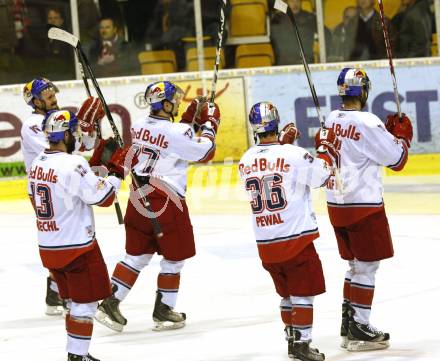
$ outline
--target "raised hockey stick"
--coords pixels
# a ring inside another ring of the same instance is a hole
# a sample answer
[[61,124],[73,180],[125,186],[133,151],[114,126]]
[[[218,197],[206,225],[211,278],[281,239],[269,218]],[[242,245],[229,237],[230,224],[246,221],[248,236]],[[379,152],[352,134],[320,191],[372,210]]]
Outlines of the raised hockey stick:
[[321,128],[324,128],[324,121],[316,91],[314,85],[309,67],[306,59],[303,45],[299,31],[293,12],[287,4],[281,0],[275,0],[274,8],[284,13],[288,16],[291,21],[295,31],[296,37],[299,47],[300,53],[305,71],[312,96],[317,113]]
[[388,30],[385,23],[385,18],[383,4],[383,0],[378,0],[381,21],[385,44],[387,54],[389,61],[390,71],[393,83],[394,94],[397,107],[397,112],[400,120],[401,117],[401,108],[398,90],[396,77],[393,62],[392,50],[391,48]]
[[[48,33],[49,38],[65,42],[69,44],[76,49],[78,49],[79,55],[79,60],[84,64],[82,64],[87,70],[95,90],[103,105],[107,117],[115,137],[116,142],[120,147],[124,146],[122,138],[117,128],[107,104],[91,67],[85,54],[82,49],[78,38],[64,30],[56,28],[51,28]],[[163,235],[161,227],[156,218],[149,201],[139,185],[136,175],[131,171],[132,180],[140,195],[144,205],[149,215],[149,218],[153,225],[155,236],[160,239]],[[122,225],[123,221],[122,214],[119,204],[115,202],[115,206],[118,216],[118,220]]]
[[[304,49],[298,27],[293,13],[289,6],[284,1],[280,0],[275,0],[274,8],[284,13],[288,16],[291,21],[294,28],[303,64],[312,96],[317,113],[320,125],[322,131],[325,127],[324,118],[323,118],[317,94],[314,85],[311,74],[311,72],[306,59]],[[336,184],[336,188],[341,192],[343,191],[343,187],[342,182],[340,178],[339,170],[336,165],[334,168],[334,172]]]
[[216,51],[216,58],[214,68],[213,80],[212,81],[210,99],[210,103],[213,104],[215,100],[217,82],[218,78],[219,65],[220,63],[222,46],[223,42],[223,38],[225,23],[225,16],[226,0],[221,0],[222,4],[220,10],[220,18],[218,34],[218,39]]
[[[80,70],[82,79],[86,89],[87,96],[91,98],[91,93],[88,80],[85,72],[83,66],[83,62],[80,57],[82,56],[76,47],[75,50],[78,61],[79,68]],[[96,127],[97,137],[100,139],[102,139],[101,127],[99,121],[98,123],[97,121],[95,129]]]

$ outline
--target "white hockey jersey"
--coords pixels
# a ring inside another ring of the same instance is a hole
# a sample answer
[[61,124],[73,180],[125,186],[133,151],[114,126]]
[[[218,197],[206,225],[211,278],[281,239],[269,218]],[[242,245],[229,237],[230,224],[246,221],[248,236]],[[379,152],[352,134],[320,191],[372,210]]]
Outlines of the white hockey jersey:
[[26,171],[28,174],[30,169],[32,162],[44,149],[48,149],[49,145],[45,135],[41,128],[44,117],[44,115],[34,113],[25,120],[22,125],[21,132],[21,148],[24,160]]
[[121,182],[118,178],[111,176],[107,178],[97,177],[91,170],[88,163],[83,157],[56,151],[45,150],[33,161],[28,177],[28,192],[33,201],[37,218],[36,222],[38,233],[40,255],[44,266],[50,269],[56,269],[65,266],[82,254],[95,247],[95,228],[93,212],[91,205],[109,206],[115,197],[115,192],[119,189]]
[[[23,122],[21,130],[21,148],[24,160],[26,170],[27,174],[33,161],[44,149],[49,149],[49,144],[45,135],[42,129],[42,123],[45,116],[40,114],[34,113]],[[82,134],[82,145],[77,144],[77,151],[93,150],[96,139],[96,133],[91,136],[87,134]]]
[[139,163],[134,167],[134,171],[137,175],[154,177],[163,181],[173,189],[182,198],[185,196],[187,183],[187,169],[189,161],[202,162],[211,158],[215,151],[215,142],[207,137],[197,137],[192,129],[189,125],[181,123],[173,123],[166,119],[150,115],[149,117],[140,119],[133,124],[132,129],[132,140],[134,145],[139,147],[138,156]]
[[239,174],[249,195],[253,214],[253,225],[260,257],[264,263],[279,263],[293,258],[315,239],[319,236],[318,228],[312,206],[310,188],[316,188],[325,185],[331,174],[331,170],[323,159],[312,157],[305,149],[288,144],[282,145],[278,143],[267,143],[252,147],[243,155],[239,163]]
[[340,175],[343,186],[342,192],[335,189],[333,178],[327,185],[327,200],[330,219],[334,226],[344,226],[352,224],[370,214],[380,211],[383,207],[382,165],[397,171],[402,170],[408,158],[408,150],[406,144],[389,133],[379,118],[373,114],[368,112],[336,110],[330,113],[325,122],[326,127],[332,128],[342,143],[340,151],[341,159],[341,166]]

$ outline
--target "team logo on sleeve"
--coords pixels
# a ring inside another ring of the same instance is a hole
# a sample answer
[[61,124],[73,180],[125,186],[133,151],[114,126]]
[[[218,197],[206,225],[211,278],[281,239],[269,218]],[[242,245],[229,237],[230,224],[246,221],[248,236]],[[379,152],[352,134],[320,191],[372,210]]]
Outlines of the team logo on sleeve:
[[97,190],[102,190],[106,188],[106,184],[105,180],[101,179],[96,183],[96,186],[95,186]]
[[184,136],[186,136],[191,139],[193,138],[193,133],[191,129],[188,129],[184,134]]
[[304,154],[303,158],[306,160],[308,160],[311,164],[314,160],[314,157],[309,153],[308,152]]
[[75,169],[74,171],[78,173],[81,177],[83,177],[87,174],[87,170],[83,167],[80,165],[78,165]]

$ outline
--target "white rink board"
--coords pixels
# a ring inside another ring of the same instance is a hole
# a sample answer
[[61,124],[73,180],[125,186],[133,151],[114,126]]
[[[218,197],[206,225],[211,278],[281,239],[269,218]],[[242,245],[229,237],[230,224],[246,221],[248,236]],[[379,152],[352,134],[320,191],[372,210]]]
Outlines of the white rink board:
[[[174,361],[288,361],[287,348],[278,309],[279,301],[269,276],[262,268],[258,258],[248,214],[216,215],[193,215],[198,254],[183,269],[177,309],[188,314],[187,327],[180,330],[158,333],[151,331],[152,323],[151,316],[160,258],[156,256],[153,261],[141,274],[135,286],[121,307],[129,322],[124,332],[119,335],[96,323],[90,353],[103,361],[137,360]],[[326,353],[326,359],[336,361],[438,361],[440,357],[440,338],[436,327],[440,321],[438,306],[440,295],[440,281],[438,277],[438,257],[440,253],[439,216],[411,216],[393,215],[389,217],[395,245],[396,257],[384,262],[378,273],[372,320],[373,324],[391,333],[391,346],[390,350],[358,354],[351,354],[338,348],[339,340],[340,305],[345,263],[339,259],[333,234],[326,216],[318,216],[321,238],[315,243],[323,263],[328,292],[315,298],[315,315],[314,344]],[[45,277],[47,273],[41,266],[38,254],[34,221],[29,207],[27,212],[24,207],[13,213],[3,207],[0,223],[2,238],[0,245],[0,277],[2,297],[0,297],[0,360],[56,361],[65,359],[65,332],[63,318],[44,316]],[[125,234],[123,228],[116,225],[114,213],[97,211],[97,235],[110,272],[123,252]]]

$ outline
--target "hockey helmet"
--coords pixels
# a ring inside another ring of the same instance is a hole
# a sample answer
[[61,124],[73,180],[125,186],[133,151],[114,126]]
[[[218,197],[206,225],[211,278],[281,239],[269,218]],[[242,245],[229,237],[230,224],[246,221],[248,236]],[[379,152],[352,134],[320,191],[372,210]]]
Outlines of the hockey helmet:
[[[371,83],[366,73],[363,69],[359,68],[344,68],[339,75],[337,82],[338,90],[340,96],[348,96],[359,97],[364,96],[368,97],[369,92],[371,88]],[[365,91],[365,94],[362,92]]]
[[45,78],[36,78],[30,82],[25,85],[23,89],[23,97],[26,103],[30,106],[35,107],[34,102],[33,104],[33,99],[38,98],[36,99],[41,99],[41,93],[48,89],[53,89],[57,93],[59,92],[58,87],[49,80]]
[[52,110],[47,113],[43,121],[42,130],[44,131],[49,142],[56,143],[62,141],[64,138],[64,131],[70,130],[75,139],[79,140],[81,136],[81,131],[78,125],[78,120],[76,116],[73,112],[66,110]]
[[278,126],[280,122],[279,114],[277,109],[272,103],[268,102],[259,102],[252,106],[249,115],[249,121],[253,130],[257,134],[272,131],[278,131]]
[[170,103],[175,104],[183,98],[183,90],[178,86],[171,82],[167,81],[161,82],[156,82],[149,85],[146,90],[144,95],[146,102],[150,105],[151,109],[155,111],[159,111],[163,109],[163,105],[165,100],[169,101]]

